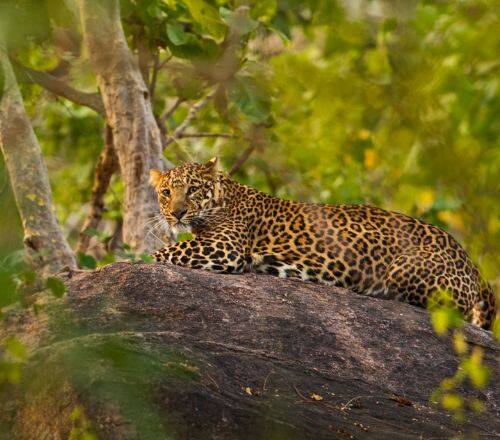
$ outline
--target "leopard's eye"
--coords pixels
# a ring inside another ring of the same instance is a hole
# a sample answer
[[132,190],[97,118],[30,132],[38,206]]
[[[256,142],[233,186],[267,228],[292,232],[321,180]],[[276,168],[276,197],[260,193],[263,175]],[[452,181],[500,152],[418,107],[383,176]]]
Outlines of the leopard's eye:
[[166,197],[170,196],[170,190],[168,189],[163,189],[161,192],[162,195]]
[[188,188],[187,193],[189,195],[190,195],[196,192],[198,188],[194,186],[192,186]]

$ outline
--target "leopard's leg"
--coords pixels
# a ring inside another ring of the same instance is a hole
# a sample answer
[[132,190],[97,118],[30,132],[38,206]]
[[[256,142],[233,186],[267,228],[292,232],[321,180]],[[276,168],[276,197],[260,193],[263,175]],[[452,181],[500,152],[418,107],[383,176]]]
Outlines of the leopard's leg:
[[252,269],[256,272],[269,274],[283,278],[296,278],[306,281],[319,282],[325,284],[339,286],[343,287],[343,283],[330,271],[318,264],[314,266],[307,266],[301,259],[289,254],[252,254]]
[[223,273],[241,273],[244,269],[246,260],[244,247],[242,243],[226,241],[225,243],[215,238],[201,238],[203,239],[189,240],[173,244],[154,252],[151,256],[158,262],[169,262],[173,264],[198,269],[203,269]]
[[277,254],[252,254],[251,259],[252,263],[251,264],[252,270],[259,273],[265,273],[284,278],[294,277],[295,278],[302,278],[302,270],[290,259],[285,256]]

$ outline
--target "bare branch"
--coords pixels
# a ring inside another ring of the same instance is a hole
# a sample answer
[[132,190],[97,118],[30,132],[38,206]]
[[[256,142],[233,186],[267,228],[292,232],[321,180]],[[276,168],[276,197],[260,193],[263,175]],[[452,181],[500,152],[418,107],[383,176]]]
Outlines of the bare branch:
[[170,144],[180,137],[185,131],[187,129],[198,113],[215,94],[216,88],[210,92],[204,97],[192,106],[183,122],[174,130],[173,134],[166,139],[163,146],[164,149]]
[[257,148],[263,145],[266,139],[265,134],[265,127],[260,124],[255,124],[252,128],[246,137],[250,143],[247,147],[238,158],[230,170],[229,173],[230,176],[234,175],[243,165],[255,150]]
[[175,111],[185,100],[185,98],[179,97],[171,107],[163,113],[160,117],[160,125],[164,125],[166,121]]
[[153,63],[151,79],[149,85],[150,99],[152,103],[154,100],[155,93],[158,75],[159,69],[159,55],[158,51],[156,51],[153,57]]
[[197,133],[183,133],[177,136],[178,139],[185,138],[205,138],[203,137],[210,138],[238,138],[239,136],[235,134],[231,133],[216,133],[204,132],[201,132]]
[[16,63],[15,65],[16,71],[20,74],[22,79],[35,83],[52,93],[56,95],[67,99],[79,105],[83,105],[92,109],[100,115],[104,117],[105,114],[104,107],[101,96],[97,93],[86,93],[73,88],[66,83],[45,72],[34,70]]
[[234,164],[229,172],[230,176],[234,175],[242,166],[250,156],[252,154],[256,147],[256,143],[252,142],[243,152],[238,158]]
[[114,148],[112,130],[107,124],[105,130],[105,145],[99,157],[95,168],[90,209],[79,233],[77,244],[77,252],[85,253],[87,251],[91,237],[87,234],[87,230],[92,229],[97,229],[105,209],[104,201],[104,197],[109,187],[112,175],[119,170],[119,166],[118,159]]

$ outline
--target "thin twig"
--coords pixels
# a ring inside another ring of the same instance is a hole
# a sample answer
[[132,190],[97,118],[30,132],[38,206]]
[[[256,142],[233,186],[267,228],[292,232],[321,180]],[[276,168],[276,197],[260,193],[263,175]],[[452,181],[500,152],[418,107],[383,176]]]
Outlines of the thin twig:
[[185,100],[185,98],[179,97],[171,107],[163,113],[160,117],[160,125],[164,125],[166,121]]
[[267,375],[263,383],[261,390],[261,394],[262,394],[266,391],[267,391],[266,385],[269,378],[274,372],[274,371],[272,368]]
[[207,103],[215,94],[215,89],[214,89],[193,105],[190,109],[185,119],[184,120],[164,142],[163,148],[165,148],[172,143],[182,135],[196,117],[198,113]]
[[234,175],[243,165],[251,155],[256,149],[264,144],[266,139],[265,134],[265,127],[260,124],[255,124],[250,131],[245,137],[249,141],[249,145],[247,147],[236,160],[229,172],[230,176]]
[[303,399],[305,401],[309,403],[313,401],[312,400],[303,395],[298,389],[296,385],[293,383],[292,382],[292,386],[299,397]]
[[159,64],[158,69],[159,70],[165,66],[173,57],[172,53],[171,55],[167,56],[165,60]]
[[238,158],[230,170],[229,173],[230,176],[234,175],[243,165],[253,152],[254,151],[256,147],[256,143],[255,142],[251,142],[250,144],[243,152]]
[[105,115],[105,111],[101,96],[97,93],[89,93],[80,91],[70,86],[66,83],[45,72],[34,70],[16,63],[15,64],[16,71],[20,74],[22,79],[35,83],[54,94],[65,98],[77,104],[89,107],[104,117]]
[[156,51],[154,55],[151,80],[149,85],[150,101],[153,102],[155,94],[159,68],[159,55],[157,51]]
[[201,138],[205,137],[210,138],[236,138],[239,136],[238,135],[231,133],[217,133],[203,132],[199,132],[197,133],[183,133],[178,135],[177,137],[178,139],[185,138]]
[[353,401],[358,400],[362,398],[372,398],[375,396],[370,396],[364,395],[366,396],[360,395],[362,396],[356,396],[354,397],[344,404],[342,404],[340,410],[343,411],[344,411],[349,408],[350,405]]

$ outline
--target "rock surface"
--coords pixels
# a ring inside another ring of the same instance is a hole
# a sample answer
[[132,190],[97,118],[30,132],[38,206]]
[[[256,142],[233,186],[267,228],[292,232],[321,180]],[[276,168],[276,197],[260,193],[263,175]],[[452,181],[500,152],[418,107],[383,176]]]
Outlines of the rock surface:
[[3,432],[20,439],[67,438],[71,429],[91,429],[99,438],[176,439],[331,439],[448,438],[457,435],[500,436],[500,396],[498,369],[499,349],[490,333],[466,324],[464,331],[468,344],[481,346],[493,375],[486,390],[462,389],[463,395],[485,400],[485,411],[478,415],[467,412],[465,421],[457,425],[449,414],[430,402],[430,395],[442,379],[453,375],[459,365],[449,340],[435,336],[426,311],[405,304],[365,297],[336,288],[254,274],[222,275],[165,265],[117,263],[96,271],[79,274],[67,281],[68,293],[63,301],[51,302],[35,327],[31,318],[6,317],[7,326],[18,331],[31,348],[30,359],[20,386],[13,387],[6,402],[5,393],[0,408]]

